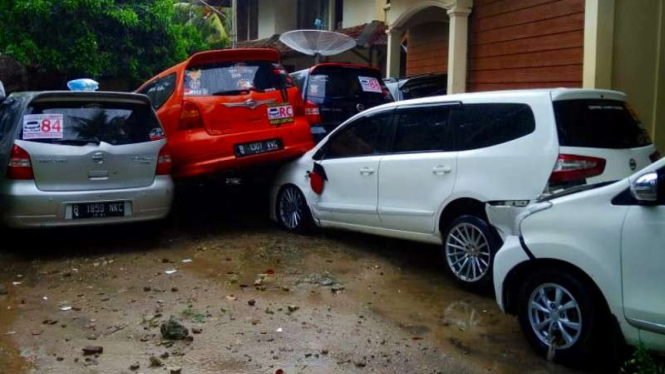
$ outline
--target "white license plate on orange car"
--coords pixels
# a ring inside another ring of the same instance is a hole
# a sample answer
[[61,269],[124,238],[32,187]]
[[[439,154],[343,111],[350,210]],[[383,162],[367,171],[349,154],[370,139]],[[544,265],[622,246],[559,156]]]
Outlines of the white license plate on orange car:
[[241,157],[259,154],[268,152],[277,151],[283,149],[283,144],[281,139],[271,139],[273,140],[268,140],[256,142],[237,144],[235,146],[235,153],[237,157]]
[[125,216],[125,201],[117,201],[115,202],[85,203],[77,204],[72,204],[72,218],[75,219],[95,218],[118,217]]

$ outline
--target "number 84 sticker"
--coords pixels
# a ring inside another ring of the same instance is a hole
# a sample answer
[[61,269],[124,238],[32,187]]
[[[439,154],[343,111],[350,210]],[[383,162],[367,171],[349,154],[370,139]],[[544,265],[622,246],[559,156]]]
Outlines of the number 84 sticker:
[[35,114],[33,115],[25,115],[23,118],[23,134],[22,138],[25,140],[36,139],[63,139],[64,122],[62,114]]

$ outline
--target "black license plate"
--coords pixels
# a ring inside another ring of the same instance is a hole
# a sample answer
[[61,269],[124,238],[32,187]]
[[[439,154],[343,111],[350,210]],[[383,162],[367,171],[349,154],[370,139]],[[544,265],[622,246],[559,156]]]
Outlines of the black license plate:
[[121,201],[116,202],[86,203],[72,205],[72,219],[98,218],[115,217],[120,217],[125,215],[125,202]]
[[283,145],[281,139],[273,139],[269,140],[256,142],[237,144],[235,146],[235,153],[237,157],[241,157],[259,154],[268,152],[277,151],[283,149]]

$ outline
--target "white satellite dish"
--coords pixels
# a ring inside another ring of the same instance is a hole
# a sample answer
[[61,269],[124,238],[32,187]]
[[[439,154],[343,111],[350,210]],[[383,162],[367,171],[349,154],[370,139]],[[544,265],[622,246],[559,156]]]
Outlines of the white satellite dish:
[[292,49],[307,55],[315,56],[317,59],[321,56],[333,56],[356,47],[356,41],[352,38],[346,35],[337,32],[318,30],[295,30],[283,33],[280,37],[280,41]]

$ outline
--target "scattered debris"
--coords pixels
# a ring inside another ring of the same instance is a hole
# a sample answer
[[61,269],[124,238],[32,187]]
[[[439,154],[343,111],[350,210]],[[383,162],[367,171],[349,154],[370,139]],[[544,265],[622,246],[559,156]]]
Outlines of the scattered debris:
[[300,309],[298,306],[294,305],[288,305],[288,311],[292,313]]
[[6,295],[8,294],[8,290],[7,289],[4,285],[0,285],[0,295]]
[[189,334],[188,330],[175,316],[171,316],[169,320],[161,325],[160,330],[161,333],[164,338],[174,340],[181,340],[186,338]]
[[165,274],[170,275],[174,274],[178,271],[175,269],[171,269],[173,270],[169,270],[165,271]]
[[101,346],[85,346],[87,347],[83,347],[82,350],[84,355],[92,355],[99,354],[103,353],[103,347]]
[[280,333],[284,331],[283,330],[280,326],[279,328],[277,328],[276,332]]
[[143,289],[144,292],[149,292],[153,289],[149,286],[144,286]]
[[163,364],[161,360],[155,356],[151,356],[149,359],[150,363],[150,367],[159,367],[163,366]]
[[203,333],[202,332],[202,328],[194,327],[192,329],[192,333],[197,334]]
[[180,374],[182,373],[182,369],[179,367],[171,367],[173,368],[168,368],[169,373],[172,374]]
[[72,307],[70,306],[65,306],[58,308],[62,311],[68,311],[72,310]]
[[134,362],[136,363],[131,364],[129,368],[130,370],[135,371],[139,369],[140,368],[140,364],[138,362]]
[[187,259],[183,259],[182,262],[183,263],[191,263],[193,260],[189,258],[185,258]]
[[239,299],[233,295],[227,295],[226,298],[227,301],[236,301]]
[[248,305],[251,306],[255,306],[256,302],[254,299],[250,299],[248,302]]

